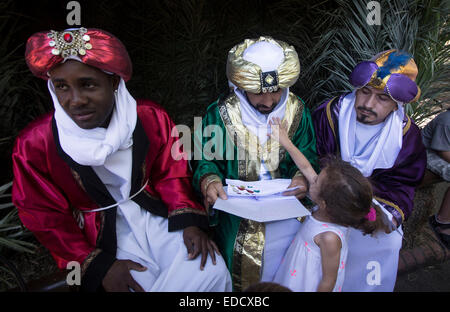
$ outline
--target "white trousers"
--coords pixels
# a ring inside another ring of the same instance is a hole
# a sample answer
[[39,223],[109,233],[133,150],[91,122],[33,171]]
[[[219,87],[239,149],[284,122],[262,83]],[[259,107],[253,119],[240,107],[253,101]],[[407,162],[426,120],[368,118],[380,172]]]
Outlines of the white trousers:
[[392,232],[389,234],[382,232],[377,233],[375,237],[368,235],[363,235],[361,231],[350,228],[348,243],[348,253],[343,291],[352,292],[392,292],[396,282],[399,254],[402,244],[403,233],[400,225],[397,231]]
[[200,270],[201,255],[192,260],[188,260],[188,255],[186,247],[183,241],[183,231],[168,232],[168,220],[150,213],[142,209],[138,213],[142,217],[138,220],[142,225],[140,233],[135,233],[140,238],[138,243],[132,231],[127,230],[127,220],[129,216],[124,217],[119,210],[116,224],[118,228],[118,247],[116,257],[120,259],[128,259],[139,263],[148,269],[142,272],[131,270],[131,275],[145,291],[158,292],[215,292],[232,291],[231,277],[222,257],[216,254],[216,265],[213,265],[212,260],[209,255],[203,271]]
[[267,222],[265,224],[265,244],[263,254],[261,281],[264,282],[272,282],[284,256],[286,253],[292,241],[296,235],[301,224],[296,218],[292,219],[288,219],[279,221]]

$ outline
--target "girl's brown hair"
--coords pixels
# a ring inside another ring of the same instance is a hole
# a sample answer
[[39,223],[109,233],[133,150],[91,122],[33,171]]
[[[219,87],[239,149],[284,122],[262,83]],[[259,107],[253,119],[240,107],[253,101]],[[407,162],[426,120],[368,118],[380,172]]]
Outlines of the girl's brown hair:
[[373,196],[372,187],[368,179],[363,176],[360,171],[349,164],[349,163],[335,157],[327,157],[324,163],[324,167],[321,171],[326,170],[326,179],[322,180],[321,188],[318,195],[326,204],[326,212],[334,223],[345,226],[349,226],[360,230],[365,234],[373,234],[376,230],[380,229],[384,226],[379,208],[375,206],[376,216],[376,221],[369,221],[366,217],[372,206],[372,198]]

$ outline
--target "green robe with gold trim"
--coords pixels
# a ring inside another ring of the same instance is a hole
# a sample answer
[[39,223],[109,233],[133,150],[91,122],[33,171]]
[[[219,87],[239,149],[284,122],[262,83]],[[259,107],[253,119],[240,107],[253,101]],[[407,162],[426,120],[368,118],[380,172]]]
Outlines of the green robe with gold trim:
[[[298,169],[289,154],[274,140],[270,138],[262,147],[259,143],[258,137],[249,131],[242,123],[239,98],[233,92],[224,100],[218,100],[209,106],[200,127],[196,127],[194,135],[194,159],[191,163],[194,172],[193,181],[194,188],[199,192],[202,180],[208,176],[217,175],[225,186],[225,179],[237,179],[245,181],[254,181],[259,180],[259,173],[262,159],[268,169],[272,178],[291,178],[299,174]],[[210,224],[215,230],[215,239],[231,273],[235,291],[244,290],[247,286],[260,280],[260,273],[264,243],[264,223],[249,220],[214,209],[210,214]],[[290,92],[287,100],[284,118],[288,124],[288,134],[294,145],[298,147],[315,168],[318,168],[316,150],[316,143],[313,125],[309,109],[299,97]]]

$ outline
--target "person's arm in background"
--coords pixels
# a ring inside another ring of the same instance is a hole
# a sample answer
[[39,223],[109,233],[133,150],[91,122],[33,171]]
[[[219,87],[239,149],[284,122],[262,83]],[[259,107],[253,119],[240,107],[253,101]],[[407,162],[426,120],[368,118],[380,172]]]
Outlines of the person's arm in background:
[[450,163],[450,151],[437,151],[437,154],[446,161]]

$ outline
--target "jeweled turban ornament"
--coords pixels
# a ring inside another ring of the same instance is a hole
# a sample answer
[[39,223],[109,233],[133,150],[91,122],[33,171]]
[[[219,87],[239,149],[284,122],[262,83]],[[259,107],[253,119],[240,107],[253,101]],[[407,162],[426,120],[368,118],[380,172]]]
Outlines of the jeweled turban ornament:
[[420,96],[420,89],[415,82],[418,72],[417,67],[413,59],[410,55],[393,50],[380,53],[369,61],[363,61],[356,66],[350,75],[350,83],[356,88],[361,88],[367,85],[377,89],[382,90],[391,97],[395,101],[405,103],[417,101]]
[[127,51],[125,47],[119,39],[108,32],[98,29],[92,29],[80,28],[78,29],[70,29],[63,31],[49,31],[36,33],[29,38],[27,42],[25,57],[28,66],[34,75],[45,80],[49,79],[48,72],[56,65],[63,62],[70,57],[78,57],[83,63],[120,76],[126,81],[130,80],[132,73],[132,64]]
[[[291,86],[297,81],[300,71],[300,65],[298,57],[294,47],[284,42],[276,40],[270,37],[261,37],[258,39],[248,39],[232,48],[228,53],[227,68],[227,76],[230,81],[239,88],[248,92],[257,93],[275,92],[280,88],[286,88]],[[259,58],[258,53],[268,54],[260,58],[264,64],[264,57],[268,58],[273,57],[275,62],[271,63],[277,65],[270,65],[271,62],[266,62],[266,66],[259,64],[255,61],[248,61]],[[246,57],[245,53],[257,46],[258,47],[252,51],[253,57]],[[259,46],[262,46],[259,52]]]

